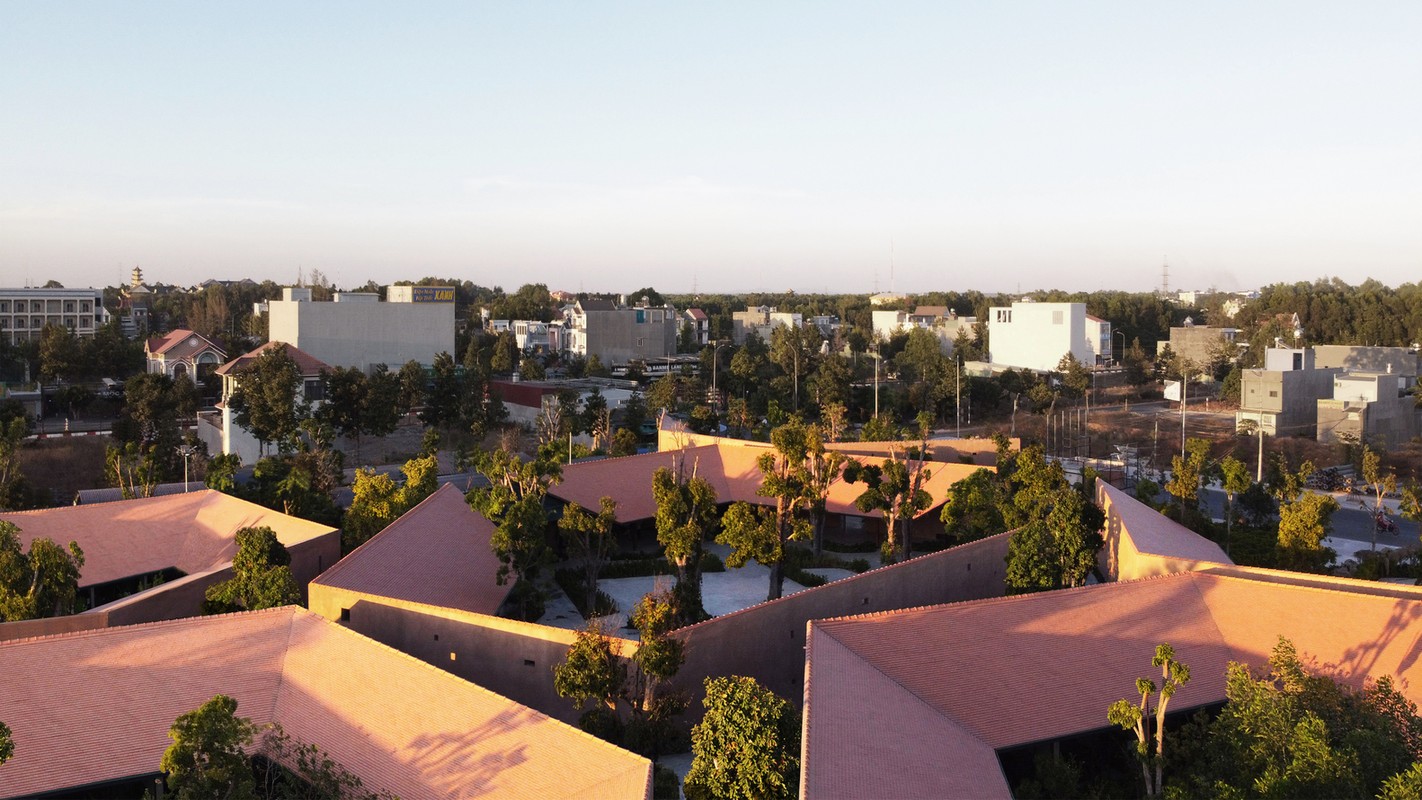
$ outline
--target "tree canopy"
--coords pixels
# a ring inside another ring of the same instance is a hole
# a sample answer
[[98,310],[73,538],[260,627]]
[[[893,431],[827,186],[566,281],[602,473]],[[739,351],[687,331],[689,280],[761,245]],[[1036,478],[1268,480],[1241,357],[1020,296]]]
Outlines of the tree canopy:
[[220,693],[195,710],[179,716],[169,731],[172,742],[163,755],[159,768],[165,773],[168,787],[179,800],[256,800],[255,781],[246,756],[246,749],[253,739],[256,728],[249,719],[236,716],[237,700]]
[[22,550],[19,538],[20,529],[9,521],[0,520],[0,621],[14,621],[72,614],[78,610],[78,583],[84,562],[84,554],[76,542],[70,541],[67,550],[46,537],[37,537],[31,541],[27,552]]
[[290,569],[291,555],[269,526],[245,527],[236,531],[237,552],[233,560],[233,577],[208,588],[203,606],[204,614],[223,613],[241,610],[255,610],[278,607],[300,602],[301,593]]
[[798,795],[801,726],[798,713],[792,705],[749,677],[733,676],[706,678],[703,720],[692,730],[694,760],[685,780],[684,790],[688,800],[790,800]]

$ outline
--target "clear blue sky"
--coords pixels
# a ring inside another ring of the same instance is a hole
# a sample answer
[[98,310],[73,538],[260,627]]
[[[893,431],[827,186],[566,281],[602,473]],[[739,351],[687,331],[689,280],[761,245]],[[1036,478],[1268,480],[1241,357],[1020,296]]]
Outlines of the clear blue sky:
[[1236,288],[1326,276],[1397,283],[1422,279],[1422,2],[1366,3],[1255,2],[595,3],[64,2],[0,0],[0,285],[55,278],[70,286],[117,284],[138,264],[150,280],[185,284],[211,277],[292,278],[318,268],[341,286],[438,274],[511,289],[534,280],[568,290],[855,291],[889,290],[903,290],[1150,289],[1169,258],[1172,286]]

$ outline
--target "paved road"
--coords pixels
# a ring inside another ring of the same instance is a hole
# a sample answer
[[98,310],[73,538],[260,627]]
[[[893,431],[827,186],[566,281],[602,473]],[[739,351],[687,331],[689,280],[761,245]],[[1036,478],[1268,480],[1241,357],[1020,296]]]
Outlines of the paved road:
[[[1373,539],[1373,498],[1365,496],[1336,495],[1341,507],[1333,516],[1331,538],[1370,546]],[[1396,509],[1396,501],[1385,501],[1388,518],[1397,524],[1398,530],[1394,533],[1377,532],[1376,539],[1378,545],[1392,547],[1418,544],[1422,529],[1418,523],[1401,518]],[[1222,519],[1225,514],[1225,494],[1218,489],[1207,488],[1202,491],[1204,501],[1203,506],[1213,519]],[[1360,499],[1364,507],[1359,507]]]

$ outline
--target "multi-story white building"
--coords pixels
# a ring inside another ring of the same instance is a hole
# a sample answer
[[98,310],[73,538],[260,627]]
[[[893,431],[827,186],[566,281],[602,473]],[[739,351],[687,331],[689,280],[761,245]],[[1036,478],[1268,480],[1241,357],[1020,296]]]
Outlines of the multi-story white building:
[[955,311],[944,306],[919,306],[913,311],[873,310],[871,314],[875,337],[881,340],[887,340],[897,332],[920,328],[933,332],[939,339],[940,347],[945,354],[951,354],[954,342],[961,333],[976,339],[975,316],[961,317]]
[[674,355],[682,318],[673,307],[620,306],[609,300],[591,298],[578,301],[569,318],[568,352],[586,358],[596,355],[606,367],[623,365],[631,361],[640,361]]
[[1026,301],[1014,303],[1011,307],[994,307],[989,310],[988,327],[990,361],[995,365],[1046,372],[1056,370],[1063,356],[1069,353],[1080,363],[1088,367],[1095,366],[1103,355],[1109,357],[1111,332],[1109,323],[1095,318],[1088,319],[1084,303],[1042,303]]
[[332,366],[355,367],[368,371],[378,363],[396,369],[410,360],[429,365],[441,351],[455,355],[455,291],[453,287],[411,286],[390,286],[384,303],[373,293],[336,293],[332,302],[313,302],[310,288],[284,287],[282,299],[259,304],[256,311],[268,313],[269,340],[287,343]]
[[766,342],[769,342],[774,328],[781,325],[789,327],[800,327],[803,323],[803,316],[797,312],[780,312],[775,307],[765,306],[748,307],[746,311],[732,312],[733,321],[732,338],[734,343],[743,344],[748,336],[753,333]]
[[252,432],[239,424],[229,401],[244,378],[244,373],[251,368],[262,354],[273,348],[282,347],[296,365],[301,379],[298,402],[315,404],[324,400],[323,372],[329,371],[330,366],[298,348],[273,340],[218,367],[214,372],[222,378],[222,400],[215,411],[203,411],[198,414],[197,436],[207,447],[209,453],[236,454],[244,465],[253,463],[272,452],[270,442],[265,453]]
[[67,328],[78,336],[91,336],[108,318],[102,303],[103,293],[101,289],[31,288],[0,288],[0,336],[13,343],[39,339],[45,325],[53,325]]

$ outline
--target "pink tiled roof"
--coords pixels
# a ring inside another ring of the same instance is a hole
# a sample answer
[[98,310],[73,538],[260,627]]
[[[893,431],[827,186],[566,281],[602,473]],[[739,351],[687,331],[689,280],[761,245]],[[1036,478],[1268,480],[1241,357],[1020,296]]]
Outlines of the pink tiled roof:
[[1097,482],[1097,491],[1105,494],[1113,514],[1117,515],[1123,528],[1127,530],[1136,549],[1142,553],[1166,556],[1182,560],[1206,561],[1224,564],[1233,563],[1218,544],[1181,525],[1146,505],[1135,501],[1123,491],[1102,480]]
[[5,697],[4,718],[15,734],[16,754],[0,774],[0,797],[16,797],[153,773],[169,741],[166,733],[175,718],[221,692],[239,700],[238,713],[260,723],[277,722],[296,739],[319,746],[373,790],[421,798],[647,798],[650,790],[650,764],[645,760],[297,607],[115,628],[0,644],[0,697]]
[[705,320],[708,318],[705,312],[699,308],[686,308],[686,314],[694,320]]
[[494,525],[471,508],[454,485],[446,484],[320,576],[314,583],[370,594],[491,615],[497,612],[511,587],[498,585],[495,577],[500,565],[489,544]]
[[305,377],[315,376],[331,369],[326,363],[295,346],[280,342],[267,342],[259,347],[224,364],[215,370],[216,374],[224,375],[241,372],[246,369],[265,351],[278,345],[286,347],[287,355],[291,357],[296,364],[301,375]]
[[[1171,708],[1182,710],[1223,700],[1225,665],[1232,660],[1263,665],[1278,636],[1286,636],[1321,669],[1342,674],[1355,683],[1385,674],[1398,676],[1401,690],[1415,702],[1422,699],[1422,665],[1417,664],[1418,635],[1409,632],[1422,617],[1422,590],[1221,565],[1208,570],[1108,585],[812,622],[806,686],[806,787],[829,786],[846,776],[844,764],[882,744],[863,741],[872,727],[833,723],[844,714],[868,714],[863,696],[886,697],[913,726],[930,726],[927,715],[938,715],[967,734],[893,737],[906,762],[978,763],[977,772],[961,776],[973,795],[1005,792],[997,765],[984,762],[982,748],[999,749],[1108,727],[1104,712],[1112,701],[1130,695],[1136,678],[1148,675],[1155,645],[1168,641],[1192,671],[1192,680],[1178,692]],[[920,784],[893,793],[905,797],[962,795],[926,776]],[[909,694],[921,707],[873,687],[874,678],[866,666]],[[867,676],[846,688],[838,684],[857,675]],[[831,790],[814,796],[842,796]],[[838,706],[857,703],[848,713]]]
[[[755,493],[763,479],[755,460],[772,448],[767,444],[723,439],[713,444],[662,452],[580,463],[563,467],[563,481],[549,490],[554,497],[592,509],[598,508],[602,495],[611,496],[618,501],[617,520],[627,522],[654,517],[656,510],[652,489],[652,476],[658,468],[680,469],[687,475],[694,473],[710,482],[720,503],[741,501],[770,505],[772,501]],[[928,466],[930,477],[922,487],[933,497],[933,505],[918,516],[930,513],[946,500],[949,487],[981,467],[953,463],[931,462]],[[830,488],[826,509],[831,513],[856,516],[883,517],[878,510],[866,515],[855,507],[854,502],[865,489],[864,484],[850,484],[840,481]]]
[[0,513],[0,518],[19,526],[22,546],[43,535],[62,545],[77,541],[86,558],[79,585],[85,587],[174,567],[188,574],[210,570],[229,563],[235,553],[235,533],[242,527],[270,526],[284,545],[290,546],[336,531],[331,527],[290,516],[208,488],[195,492],[148,498],[29,511]]

